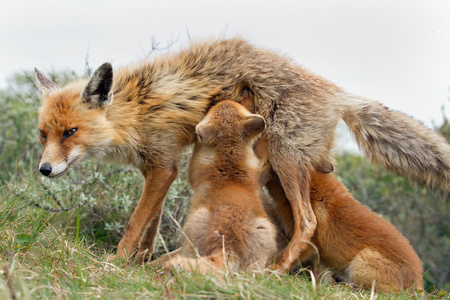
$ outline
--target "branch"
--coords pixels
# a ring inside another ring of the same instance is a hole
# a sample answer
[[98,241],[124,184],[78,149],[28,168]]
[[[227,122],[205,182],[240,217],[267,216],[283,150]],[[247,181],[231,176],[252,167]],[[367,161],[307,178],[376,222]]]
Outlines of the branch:
[[85,205],[85,202],[81,203],[81,204],[66,208],[67,207],[61,207],[60,209],[56,209],[43,206],[37,203],[33,203],[33,207],[34,206],[38,208],[51,212],[57,213],[65,211],[67,211],[75,209]]
[[156,51],[165,51],[172,47],[178,41],[180,37],[180,33],[177,38],[174,41],[173,39],[168,43],[166,47],[158,47],[160,43],[156,41],[154,37],[151,37],[151,49],[144,58],[147,59]]

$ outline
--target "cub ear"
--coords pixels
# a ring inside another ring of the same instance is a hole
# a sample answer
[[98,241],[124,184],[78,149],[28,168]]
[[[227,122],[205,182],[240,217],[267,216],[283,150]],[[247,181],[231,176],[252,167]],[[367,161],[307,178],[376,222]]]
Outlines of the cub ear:
[[204,122],[200,122],[196,127],[196,132],[198,139],[200,142],[208,145],[212,145],[216,140],[218,135],[218,130],[212,125],[208,123]]
[[240,97],[240,102],[249,112],[254,113],[255,111],[255,105],[254,103],[255,99],[254,94],[249,87],[245,87],[241,90]]
[[317,164],[316,166],[316,170],[321,173],[328,174],[326,173],[330,173],[334,171],[334,166],[331,162],[327,160],[323,160],[323,161]]
[[53,91],[61,88],[55,83],[51,80],[47,78],[36,68],[35,69],[36,77],[39,83],[40,89],[43,97],[45,97]]
[[111,104],[113,99],[112,91],[113,75],[113,71],[111,63],[104,63],[96,70],[89,81],[81,94],[81,98],[83,99],[83,102],[89,104],[91,108],[105,107]]
[[249,116],[244,120],[244,135],[248,137],[255,137],[261,134],[265,129],[266,124],[264,118],[259,115],[253,114]]

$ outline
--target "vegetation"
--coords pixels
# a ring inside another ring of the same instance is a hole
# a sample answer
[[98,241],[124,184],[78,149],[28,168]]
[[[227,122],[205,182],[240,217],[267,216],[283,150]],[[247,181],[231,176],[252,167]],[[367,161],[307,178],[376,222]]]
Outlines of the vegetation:
[[[223,274],[219,276],[203,276],[178,272],[171,274],[159,274],[149,267],[124,261],[109,260],[141,193],[142,178],[137,171],[121,166],[114,166],[90,162],[79,165],[58,180],[50,180],[37,174],[37,167],[42,150],[38,140],[37,109],[40,103],[40,96],[31,71],[14,76],[7,91],[0,91],[0,104],[3,110],[0,119],[0,299],[68,298],[72,299],[85,298],[258,298],[272,299],[285,298],[318,299],[367,298],[373,297],[370,292],[357,291],[347,286],[326,284],[324,275],[318,281],[309,279],[306,273],[282,276],[275,275]],[[371,165],[358,155],[345,154],[338,156],[338,178],[348,187],[355,197],[391,222],[409,239],[424,263],[426,290],[432,294],[423,297],[447,298],[450,287],[450,233],[449,202],[446,197],[413,184],[406,179],[392,174],[381,168]],[[187,211],[189,194],[184,171],[172,186],[166,203],[156,255],[175,248],[179,242],[179,229],[174,223],[182,224]],[[77,76],[72,72],[50,72],[49,78],[62,84]],[[446,118],[440,129],[450,138],[449,123]],[[190,149],[187,149],[180,169],[185,171]],[[378,299],[396,299],[409,297],[400,295],[385,295]]]

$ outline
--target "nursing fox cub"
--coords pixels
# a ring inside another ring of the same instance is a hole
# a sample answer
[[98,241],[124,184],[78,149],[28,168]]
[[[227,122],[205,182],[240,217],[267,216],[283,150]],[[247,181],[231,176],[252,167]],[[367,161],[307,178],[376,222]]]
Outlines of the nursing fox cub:
[[181,248],[160,258],[153,263],[168,268],[178,265],[187,270],[196,269],[204,273],[221,269],[236,270],[262,270],[276,253],[275,228],[268,218],[261,201],[261,188],[259,183],[260,163],[253,150],[253,145],[265,128],[265,120],[260,116],[251,114],[241,105],[233,101],[223,101],[211,108],[207,115],[196,127],[197,138],[189,167],[189,179],[193,192],[191,199],[192,205],[183,229],[184,240]]
[[[422,277],[423,270],[420,259],[406,238],[391,224],[354,199],[345,187],[333,175],[316,172],[312,174],[310,185],[310,196],[312,208],[317,220],[317,226],[309,244],[305,243],[305,249],[298,258],[298,262],[309,265],[317,258],[320,266],[329,269],[338,280],[350,283],[369,290],[374,286],[376,292],[393,292],[423,290]],[[289,203],[281,190],[274,193],[272,189],[273,203],[266,202],[266,208],[273,222],[278,227],[277,238],[279,250],[285,247],[293,233],[292,214]]]

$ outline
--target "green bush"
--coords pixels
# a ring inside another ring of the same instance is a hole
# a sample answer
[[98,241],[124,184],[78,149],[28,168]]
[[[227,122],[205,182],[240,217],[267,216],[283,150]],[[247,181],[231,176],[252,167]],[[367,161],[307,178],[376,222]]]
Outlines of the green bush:
[[[75,235],[90,245],[94,244],[98,247],[107,251],[113,250],[122,236],[126,224],[142,192],[142,177],[138,172],[127,167],[87,162],[76,166],[64,176],[55,180],[48,179],[38,174],[38,164],[43,150],[38,140],[37,109],[40,104],[40,93],[35,83],[33,72],[25,72],[14,76],[10,83],[11,88],[0,92],[0,106],[4,109],[0,119],[0,182],[3,200],[0,209],[0,224],[14,227],[15,221],[22,211],[31,212],[38,221],[23,232],[17,229],[15,237],[8,236],[2,237],[3,241],[14,239],[15,246],[25,250],[36,239],[36,235],[51,227],[66,234]],[[391,222],[409,239],[423,261],[425,272],[424,277],[427,288],[434,286],[450,289],[449,266],[450,241],[448,212],[450,203],[444,196],[429,191],[412,183],[406,179],[392,174],[381,168],[371,165],[359,156],[346,154],[339,157],[337,169],[339,178],[350,190],[356,198]],[[180,175],[171,188],[166,202],[160,231],[167,247],[171,250],[179,244],[179,227],[174,223],[183,224],[187,211],[190,192],[186,179],[186,166],[190,153],[188,148],[180,165]],[[48,76],[57,83],[63,84],[77,75],[72,72],[51,72]],[[165,250],[159,238],[156,251],[161,254]],[[3,245],[3,255],[7,255],[7,246]],[[449,127],[445,121],[443,128]]]

